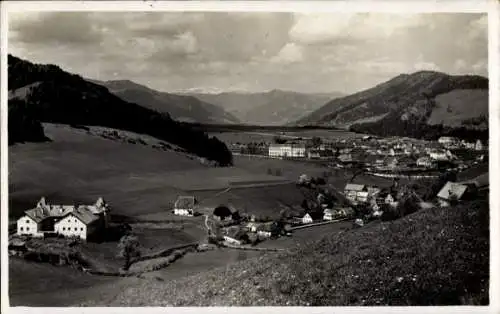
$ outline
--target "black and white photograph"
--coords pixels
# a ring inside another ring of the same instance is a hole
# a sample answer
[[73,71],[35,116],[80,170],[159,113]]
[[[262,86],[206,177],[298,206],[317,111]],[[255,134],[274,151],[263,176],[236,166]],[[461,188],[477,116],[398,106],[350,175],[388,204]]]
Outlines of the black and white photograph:
[[3,126],[2,167],[2,199],[3,246],[2,266],[8,269],[7,293],[9,307],[180,307],[289,306],[293,307],[378,306],[490,306],[492,301],[490,275],[490,144],[490,106],[488,10],[449,11],[374,11],[332,10],[325,12],[269,9],[259,10],[146,10],[72,10],[62,10],[8,10],[2,60],[4,91],[2,103]]

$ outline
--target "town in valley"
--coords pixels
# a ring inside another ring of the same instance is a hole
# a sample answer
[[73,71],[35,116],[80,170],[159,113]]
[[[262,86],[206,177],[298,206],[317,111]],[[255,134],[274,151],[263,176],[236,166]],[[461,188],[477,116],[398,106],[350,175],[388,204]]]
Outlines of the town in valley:
[[[45,12],[38,15],[14,14],[10,17],[8,67],[9,302],[11,306],[260,306],[489,305],[489,157],[487,51],[487,14],[474,13],[413,14],[410,18],[387,13],[353,14],[352,18],[335,13],[344,23],[336,24],[331,14],[188,12]],[[382,43],[381,33],[394,41],[415,42],[394,52]],[[466,34],[474,49],[448,38],[448,33]],[[340,35],[352,27],[350,43]],[[367,50],[387,57],[368,56]],[[415,53],[420,44],[429,48]],[[359,58],[357,66],[349,58]]]

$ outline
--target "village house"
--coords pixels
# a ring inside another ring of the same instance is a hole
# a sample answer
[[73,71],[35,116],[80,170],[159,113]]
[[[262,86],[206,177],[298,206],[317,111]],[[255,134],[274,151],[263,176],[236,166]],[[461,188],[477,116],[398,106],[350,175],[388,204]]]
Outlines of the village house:
[[484,148],[482,142],[478,139],[476,142],[475,146],[475,150],[480,151],[482,151]]
[[354,209],[350,207],[343,207],[341,208],[336,208],[335,210],[338,216],[345,218],[352,217],[355,213]]
[[462,200],[468,189],[467,185],[453,182],[447,182],[439,192],[437,195],[438,204],[442,207],[446,207],[450,206],[453,201],[458,201]]
[[179,196],[175,203],[174,204],[174,211],[173,211],[175,215],[188,216],[194,216],[194,209],[196,202],[194,196]]
[[453,157],[453,156],[449,150],[433,150],[428,153],[429,157],[433,159],[433,160],[442,161],[447,161],[452,159]]
[[262,224],[257,227],[257,236],[266,238],[270,238],[272,235],[271,228],[271,224],[267,223],[268,224]]
[[304,224],[308,224],[313,222],[313,220],[309,213],[307,213],[302,217],[301,222]]
[[435,165],[434,161],[428,156],[424,156],[417,159],[416,164],[418,167],[433,168]]
[[459,144],[459,139],[458,139],[454,137],[450,137],[444,136],[445,137],[440,137],[437,142],[447,148],[457,147]]
[[78,237],[85,240],[90,236],[107,227],[109,222],[109,208],[102,198],[99,198],[95,204],[91,205],[81,205],[77,206],[71,205],[55,205],[47,204],[44,197],[42,197],[35,208],[25,211],[25,215],[18,219],[17,224],[17,235],[27,235],[35,237],[43,237],[49,234],[57,234],[70,237]]
[[323,215],[323,220],[329,221],[333,220],[334,215],[333,214],[332,210],[327,208],[325,210],[324,208]]
[[348,183],[345,187],[344,192],[345,197],[354,203],[358,202],[358,198],[361,197],[362,200],[365,196],[365,192],[368,193],[365,185]]

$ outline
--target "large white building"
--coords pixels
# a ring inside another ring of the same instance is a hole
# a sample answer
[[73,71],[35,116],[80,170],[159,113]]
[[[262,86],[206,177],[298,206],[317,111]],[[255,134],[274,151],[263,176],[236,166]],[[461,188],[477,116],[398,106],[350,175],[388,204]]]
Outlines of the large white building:
[[306,157],[306,150],[305,145],[291,144],[271,144],[269,147],[269,155],[270,157],[289,158],[301,158]]
[[35,208],[25,211],[25,215],[18,219],[17,224],[17,235],[27,235],[35,237],[43,237],[48,233],[53,233],[60,234],[64,236],[74,236],[85,240],[92,234],[101,228],[106,228],[109,222],[109,208],[101,197],[94,205],[81,205],[77,206],[71,205],[53,205],[47,204],[43,196]]

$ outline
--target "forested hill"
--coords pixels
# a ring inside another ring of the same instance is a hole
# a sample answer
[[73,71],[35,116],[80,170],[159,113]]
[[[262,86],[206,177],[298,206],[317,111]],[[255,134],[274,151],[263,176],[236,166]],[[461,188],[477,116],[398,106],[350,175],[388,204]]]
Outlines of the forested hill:
[[[140,133],[147,134],[177,145],[196,155],[216,161],[221,165],[227,165],[232,164],[232,155],[224,143],[213,137],[210,138],[207,134],[172,119],[168,113],[162,113],[123,100],[109,92],[107,88],[85,80],[81,77],[64,71],[56,65],[46,65],[34,64],[11,55],[8,55],[8,64],[9,112],[16,111],[20,113],[12,116],[9,113],[9,127],[15,128],[19,121],[25,121],[29,125],[33,125],[33,132],[19,132],[11,134],[10,143],[31,140],[34,134],[41,131],[37,125],[38,121],[45,122],[80,125],[95,125],[108,127]],[[29,116],[24,114],[23,106],[28,109]]]
[[488,79],[477,75],[450,75],[443,73],[431,71],[420,71],[410,74],[402,74],[390,80],[366,90],[344,97],[338,98],[329,102],[311,114],[299,120],[296,124],[303,125],[325,125],[349,128],[354,131],[370,133],[385,136],[393,135],[400,136],[425,137],[434,137],[444,133],[452,133],[487,136],[488,130]]

